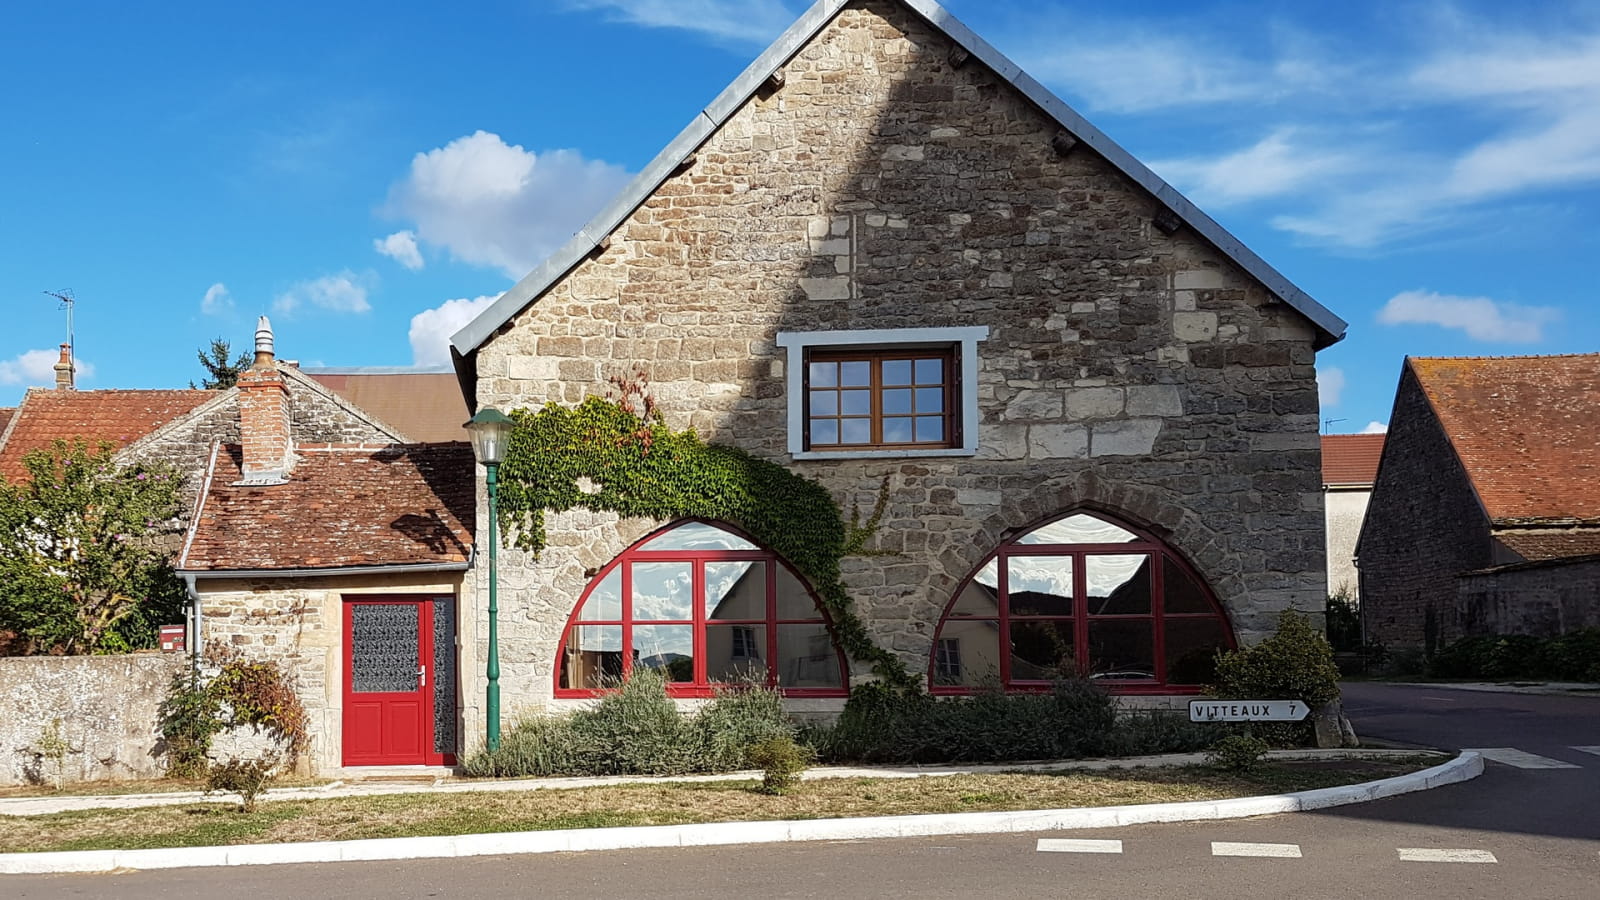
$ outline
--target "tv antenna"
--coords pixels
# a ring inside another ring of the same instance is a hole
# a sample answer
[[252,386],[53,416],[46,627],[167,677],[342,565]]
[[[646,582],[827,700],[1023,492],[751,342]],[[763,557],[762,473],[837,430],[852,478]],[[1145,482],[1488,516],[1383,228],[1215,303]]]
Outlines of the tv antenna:
[[1348,420],[1344,418],[1329,418],[1323,420],[1323,426],[1324,434],[1331,433],[1332,425]]
[[56,299],[61,303],[66,312],[67,336],[67,343],[73,358],[75,361],[75,349],[73,316],[75,301],[73,290],[65,288],[59,291],[44,291],[43,293]]

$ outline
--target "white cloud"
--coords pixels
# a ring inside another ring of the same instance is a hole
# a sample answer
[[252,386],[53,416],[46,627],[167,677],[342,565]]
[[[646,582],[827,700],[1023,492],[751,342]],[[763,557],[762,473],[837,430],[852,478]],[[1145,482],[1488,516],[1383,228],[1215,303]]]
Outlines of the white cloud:
[[220,315],[232,311],[235,305],[230,293],[223,283],[219,282],[210,286],[204,294],[201,305],[202,313],[208,315]]
[[576,9],[603,11],[611,19],[645,27],[673,28],[697,32],[719,41],[738,43],[767,43],[778,37],[797,17],[782,0],[568,0],[568,6]]
[[1317,371],[1317,381],[1320,405],[1323,410],[1339,405],[1346,382],[1346,376],[1342,369],[1335,367],[1319,367]]
[[348,270],[337,274],[297,283],[277,298],[274,303],[274,311],[289,315],[307,304],[336,313],[364,313],[370,311],[367,282],[371,278],[359,276]]
[[1406,291],[1392,297],[1378,313],[1378,321],[1383,324],[1430,324],[1460,330],[1476,340],[1521,343],[1534,343],[1543,339],[1543,328],[1561,318],[1557,308],[1524,306],[1496,301],[1489,298],[1446,295],[1428,291]]
[[419,251],[415,231],[403,230],[373,241],[374,249],[379,253],[395,260],[409,270],[418,271],[424,267],[424,261]]
[[1362,434],[1385,434],[1387,431],[1387,424],[1373,420],[1358,433]]
[[[55,384],[54,367],[60,357],[60,349],[37,349],[27,351],[10,360],[0,361],[0,384],[50,387]],[[94,375],[95,366],[79,358],[74,358],[75,378],[79,380],[90,378]]]
[[1332,178],[1368,168],[1361,155],[1341,150],[1328,150],[1326,142],[1301,141],[1296,129],[1284,128],[1275,131],[1252,146],[1209,159],[1182,159],[1153,162],[1150,167],[1168,179],[1183,186],[1205,202],[1227,204],[1321,189]]
[[493,266],[513,278],[520,278],[577,232],[631,177],[622,167],[586,159],[576,150],[556,150],[538,154],[504,142],[498,135],[480,131],[414,157],[408,177],[392,188],[387,212],[414,224],[415,239],[447,249],[453,257],[468,264]]
[[411,318],[409,337],[413,354],[413,365],[420,368],[448,367],[451,363],[449,340],[452,335],[471,321],[497,299],[499,294],[468,299],[462,298],[448,300],[436,308],[426,310]]

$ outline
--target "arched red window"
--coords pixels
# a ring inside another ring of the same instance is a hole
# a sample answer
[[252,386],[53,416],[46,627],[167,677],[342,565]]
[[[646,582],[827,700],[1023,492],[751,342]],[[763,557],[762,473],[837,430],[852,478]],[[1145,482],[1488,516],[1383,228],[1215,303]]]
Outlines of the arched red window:
[[1078,512],[1042,525],[1000,546],[959,589],[939,623],[930,663],[930,686],[933,693],[962,693],[995,684],[1010,690],[1041,690],[1062,674],[1081,674],[1122,693],[1193,693],[1213,676],[1215,650],[1235,647],[1232,629],[1210,589],[1184,560],[1158,540],[1097,514]]
[[846,696],[846,665],[832,638],[828,620],[810,589],[778,556],[727,528],[701,521],[685,521],[658,532],[623,553],[594,578],[580,600],[563,635],[556,676],[556,697],[594,696],[615,685],[638,667],[648,667],[665,673],[673,696],[709,696],[717,684],[761,680],[797,696]]

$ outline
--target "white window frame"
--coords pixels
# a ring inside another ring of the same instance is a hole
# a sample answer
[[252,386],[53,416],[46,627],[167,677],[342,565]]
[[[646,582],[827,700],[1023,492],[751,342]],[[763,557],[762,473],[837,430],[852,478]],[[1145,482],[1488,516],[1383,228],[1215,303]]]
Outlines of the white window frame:
[[[854,330],[805,332],[778,332],[777,345],[786,351],[786,386],[789,453],[797,460],[973,456],[977,453],[979,423],[977,382],[978,378],[978,343],[989,338],[989,326]],[[918,346],[956,347],[960,368],[959,409],[962,443],[960,447],[844,450],[807,450],[804,441],[805,427],[804,366],[808,351],[864,347],[883,350],[914,349]]]

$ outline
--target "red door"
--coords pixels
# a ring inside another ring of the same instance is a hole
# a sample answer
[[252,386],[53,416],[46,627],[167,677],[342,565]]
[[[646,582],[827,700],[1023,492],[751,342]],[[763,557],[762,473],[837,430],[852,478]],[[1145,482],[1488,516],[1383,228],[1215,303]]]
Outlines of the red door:
[[454,624],[448,610],[436,610],[440,603],[450,604],[451,598],[387,598],[346,600],[344,624],[345,669],[343,723],[343,764],[348,765],[441,765],[453,763],[453,747],[443,747],[435,740],[436,720],[453,721],[455,705],[453,691],[442,697],[448,703],[436,707],[436,687],[442,674],[446,685],[454,685],[453,635],[440,635],[442,645],[436,648],[435,624]]

